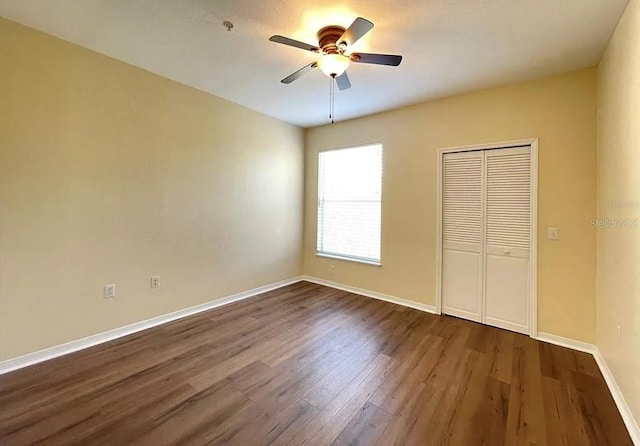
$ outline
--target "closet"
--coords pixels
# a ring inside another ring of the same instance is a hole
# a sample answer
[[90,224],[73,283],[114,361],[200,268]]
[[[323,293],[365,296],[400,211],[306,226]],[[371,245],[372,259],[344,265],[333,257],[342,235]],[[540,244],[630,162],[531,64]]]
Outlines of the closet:
[[443,313],[530,335],[533,292],[531,284],[535,279],[532,266],[534,216],[532,202],[533,189],[532,166],[532,145],[514,147],[442,153],[441,216],[441,300]]

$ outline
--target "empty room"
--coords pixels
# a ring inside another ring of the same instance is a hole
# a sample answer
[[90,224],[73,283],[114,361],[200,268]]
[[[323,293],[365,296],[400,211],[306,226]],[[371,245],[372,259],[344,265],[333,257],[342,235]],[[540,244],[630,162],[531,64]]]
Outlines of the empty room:
[[640,445],[640,0],[408,0],[404,1],[100,0],[0,0],[0,445],[289,445],[579,445]]

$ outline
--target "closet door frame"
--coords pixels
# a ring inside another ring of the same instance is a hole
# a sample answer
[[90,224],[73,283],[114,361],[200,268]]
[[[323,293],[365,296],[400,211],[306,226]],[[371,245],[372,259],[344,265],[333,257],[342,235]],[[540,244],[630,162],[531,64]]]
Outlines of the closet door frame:
[[489,150],[530,146],[531,156],[531,215],[530,238],[529,287],[529,336],[535,339],[538,335],[537,288],[537,247],[538,183],[538,137],[520,140],[467,146],[443,148],[438,150],[437,159],[437,234],[436,257],[436,314],[442,314],[442,286],[443,264],[443,173],[444,154],[450,153]]

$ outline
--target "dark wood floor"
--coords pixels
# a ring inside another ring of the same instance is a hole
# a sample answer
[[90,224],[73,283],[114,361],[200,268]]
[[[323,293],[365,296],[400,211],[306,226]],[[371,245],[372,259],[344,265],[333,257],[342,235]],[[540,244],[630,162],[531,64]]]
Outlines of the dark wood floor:
[[521,335],[449,317],[440,317],[304,282],[238,303],[182,320],[0,377],[0,445],[62,444],[67,445],[190,445],[213,444],[236,445],[409,445],[416,444],[439,445],[632,445],[631,440],[592,356],[543,343]]

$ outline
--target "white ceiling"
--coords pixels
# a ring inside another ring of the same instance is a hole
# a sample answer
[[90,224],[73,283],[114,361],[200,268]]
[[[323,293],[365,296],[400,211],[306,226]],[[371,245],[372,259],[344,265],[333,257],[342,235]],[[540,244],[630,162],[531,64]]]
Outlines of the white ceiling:
[[[336,118],[343,120],[425,100],[592,66],[597,63],[629,0],[348,0],[340,2],[317,0],[0,0],[0,16],[10,19],[261,112],[304,127],[327,124],[329,80],[317,69],[290,85],[282,85],[279,80],[313,60],[315,54],[269,42],[269,35],[280,34],[317,45],[315,34],[320,27],[332,24],[348,26],[355,17],[362,16],[374,22],[376,27],[356,45],[355,51],[403,54],[404,60],[398,68],[353,63],[348,71],[353,87],[336,95]],[[224,20],[231,20],[235,26],[230,33],[221,25]]]

